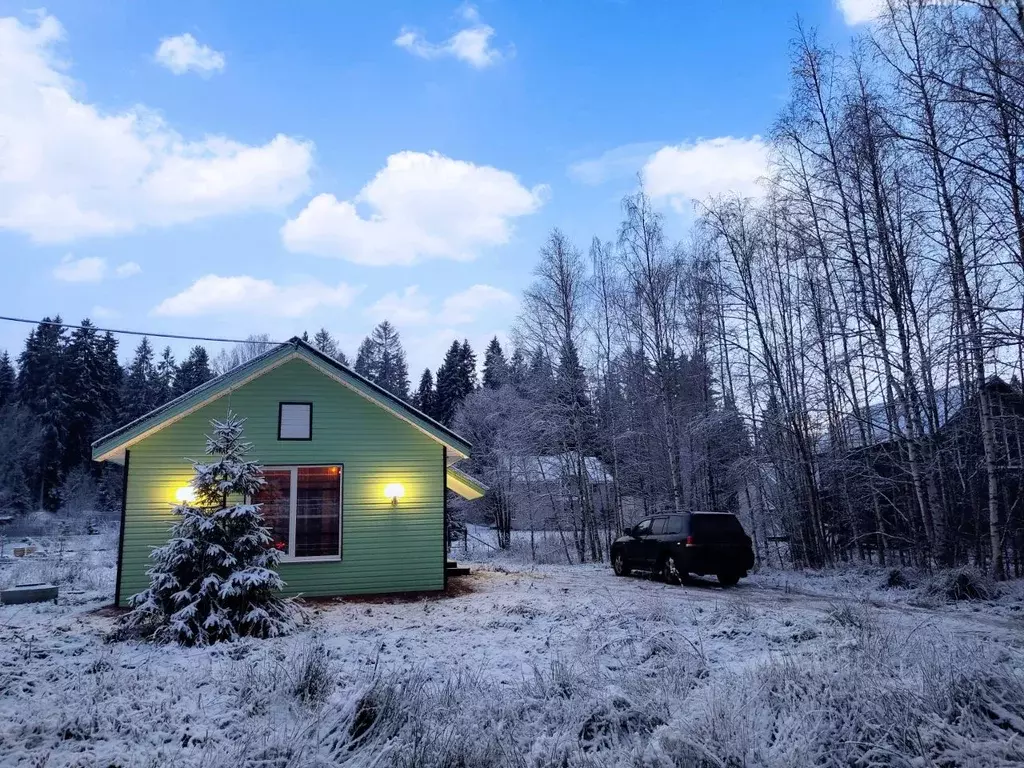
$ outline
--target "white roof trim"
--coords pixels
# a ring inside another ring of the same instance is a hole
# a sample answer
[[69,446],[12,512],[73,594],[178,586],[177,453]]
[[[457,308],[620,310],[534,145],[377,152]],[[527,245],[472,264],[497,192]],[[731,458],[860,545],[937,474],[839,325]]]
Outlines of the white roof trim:
[[361,396],[369,402],[379,407],[395,417],[400,419],[441,445],[445,445],[449,450],[449,456],[455,454],[457,460],[468,458],[468,455],[448,443],[444,442],[399,411],[388,407],[379,400],[372,397],[358,388],[334,371],[322,365],[318,361],[299,355],[300,359],[335,381]]
[[273,369],[293,359],[301,357],[297,349],[266,367],[261,367],[248,376],[231,385],[225,389],[214,393],[178,414],[156,423],[149,429],[130,439],[104,454],[93,459],[98,462],[109,461],[123,464],[125,451],[132,446],[211,403],[225,396],[232,394],[234,391]]
[[94,461],[112,461],[116,463],[123,463],[125,451],[132,446],[211,403],[227,395],[277,367],[295,359],[305,362],[315,369],[393,416],[402,420],[436,442],[448,448],[450,460],[453,455],[455,461],[469,457],[457,448],[441,440],[399,411],[388,407],[384,403],[358,388],[334,371],[303,354],[298,348],[268,366],[262,366],[251,374],[228,387],[198,402],[179,414],[157,423],[152,427],[99,457],[95,457]]

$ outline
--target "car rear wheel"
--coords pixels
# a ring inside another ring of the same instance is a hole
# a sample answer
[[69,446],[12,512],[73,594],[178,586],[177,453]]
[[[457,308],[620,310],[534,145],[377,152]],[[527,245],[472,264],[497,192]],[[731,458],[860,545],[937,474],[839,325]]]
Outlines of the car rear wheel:
[[622,577],[630,575],[631,570],[622,553],[616,553],[613,557],[613,561],[612,563],[615,574]]
[[740,575],[736,573],[721,573],[717,575],[718,582],[723,586],[729,587],[734,586],[739,582]]

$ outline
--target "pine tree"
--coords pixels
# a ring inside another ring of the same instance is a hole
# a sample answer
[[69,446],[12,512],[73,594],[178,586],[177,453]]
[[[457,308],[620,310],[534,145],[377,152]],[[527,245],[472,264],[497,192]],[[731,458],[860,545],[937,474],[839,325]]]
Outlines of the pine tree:
[[525,388],[530,397],[540,402],[546,401],[550,399],[554,390],[554,373],[549,359],[541,348],[537,348],[532,354],[526,375]]
[[418,388],[412,399],[412,405],[428,416],[435,419],[435,402],[436,394],[434,388],[434,382],[432,374],[429,368],[425,368],[421,377]]
[[457,379],[461,355],[461,347],[456,339],[449,348],[441,365],[437,368],[435,406],[436,419],[449,427],[452,423],[459,404]]
[[119,426],[122,412],[121,401],[121,394],[124,372],[118,359],[118,341],[108,330],[103,337],[97,340],[97,354],[102,372],[101,381],[102,400],[104,404],[104,417],[99,427],[99,434],[104,434]]
[[123,411],[122,418],[124,422],[129,422],[147,413],[158,405],[159,388],[153,350],[147,337],[143,337],[136,349],[134,356],[123,379],[122,398]]
[[517,348],[514,352],[509,362],[509,381],[519,394],[523,394],[523,387],[527,377],[527,368],[525,358],[521,350]]
[[296,605],[276,595],[285,584],[276,571],[281,553],[271,546],[272,535],[265,525],[259,504],[228,502],[232,499],[249,499],[258,493],[264,484],[261,465],[246,457],[252,446],[243,440],[244,420],[229,412],[223,421],[212,420],[213,434],[207,438],[206,453],[213,458],[207,463],[194,462],[194,476],[191,482],[196,498],[195,505],[184,503],[173,509],[178,517],[167,544],[151,552],[150,587],[130,600],[134,609],[125,617],[121,630],[136,632],[160,641],[192,646],[232,640],[245,636],[264,637],[280,636],[292,630],[301,616]]
[[36,418],[27,408],[13,400],[0,408],[0,509],[25,512],[33,508],[37,500],[33,490],[34,477],[40,454],[41,431]]
[[586,452],[590,451],[594,442],[596,422],[587,389],[586,376],[574,344],[567,340],[562,349],[554,379],[554,385],[556,400],[560,413],[560,434],[558,438],[560,445],[576,450]]
[[375,327],[371,335],[362,342],[358,351],[355,367],[356,372],[399,397],[404,399],[408,399],[409,381],[408,370],[405,353],[401,343],[399,333],[386,319]]
[[336,341],[325,328],[321,328],[313,337],[312,345],[319,351],[340,362],[348,364]]
[[0,357],[0,408],[15,400],[16,392],[16,373],[8,353],[5,350]]
[[377,383],[397,396],[404,399],[408,399],[409,381],[408,370],[405,353],[398,332],[386,319],[375,328],[372,335],[377,351]]
[[163,404],[171,399],[175,380],[178,372],[178,368],[173,356],[171,348],[167,346],[163,351],[160,359],[156,366],[156,376],[154,384],[155,407]]
[[173,394],[176,398],[192,390],[213,378],[214,374],[211,369],[207,351],[202,345],[196,345],[190,351],[189,356],[180,364],[174,383]]
[[448,427],[452,425],[458,410],[464,400],[475,388],[475,357],[467,341],[460,344],[456,339],[449,348],[442,364],[437,371],[436,399],[435,404],[436,418]]
[[72,334],[67,344],[63,368],[64,388],[68,393],[65,424],[67,432],[65,451],[62,463],[65,472],[78,467],[91,468],[91,443],[99,434],[100,429],[110,419],[106,399],[104,362],[100,353],[100,338],[91,322],[86,318]]
[[464,390],[463,399],[477,387],[477,359],[467,339],[464,339],[460,349],[460,380],[464,385]]
[[354,368],[355,372],[367,379],[373,380],[375,373],[374,369],[375,363],[375,345],[370,337],[366,337],[361,343],[358,349]]
[[499,341],[496,335],[488,345],[485,354],[483,372],[483,387],[490,389],[498,389],[509,381],[509,366]]
[[41,508],[56,509],[59,503],[56,493],[64,460],[68,400],[63,373],[64,355],[67,341],[58,316],[51,321],[48,317],[29,334],[24,351],[19,357],[17,384],[18,398],[33,416],[39,429],[38,457],[34,464],[30,481],[38,504]]

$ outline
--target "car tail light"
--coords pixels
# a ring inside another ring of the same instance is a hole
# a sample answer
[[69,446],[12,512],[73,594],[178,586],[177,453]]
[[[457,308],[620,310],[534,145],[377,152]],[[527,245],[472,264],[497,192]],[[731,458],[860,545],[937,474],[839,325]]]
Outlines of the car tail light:
[[695,546],[695,541],[693,536],[692,535],[688,535],[686,539],[686,543],[685,543],[687,547],[691,547]]

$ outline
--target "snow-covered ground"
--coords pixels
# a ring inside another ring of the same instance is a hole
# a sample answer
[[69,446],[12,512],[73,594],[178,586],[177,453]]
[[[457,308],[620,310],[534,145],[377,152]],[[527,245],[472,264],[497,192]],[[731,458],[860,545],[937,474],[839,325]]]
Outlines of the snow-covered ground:
[[827,575],[786,572],[760,573],[725,591],[709,580],[674,586],[643,578],[617,579],[606,566],[526,565],[492,553],[449,596],[425,599],[338,600],[315,603],[311,626],[292,637],[195,649],[103,641],[115,621],[108,608],[114,552],[97,537],[82,537],[68,545],[62,559],[85,564],[73,572],[55,564],[53,550],[36,564],[0,559],[0,586],[12,583],[14,569],[67,580],[58,605],[0,606],[0,765],[91,766],[597,766],[1012,765],[1024,760],[1024,602],[1017,584],[992,601],[947,604],[919,589],[883,590],[880,572],[853,568]]

